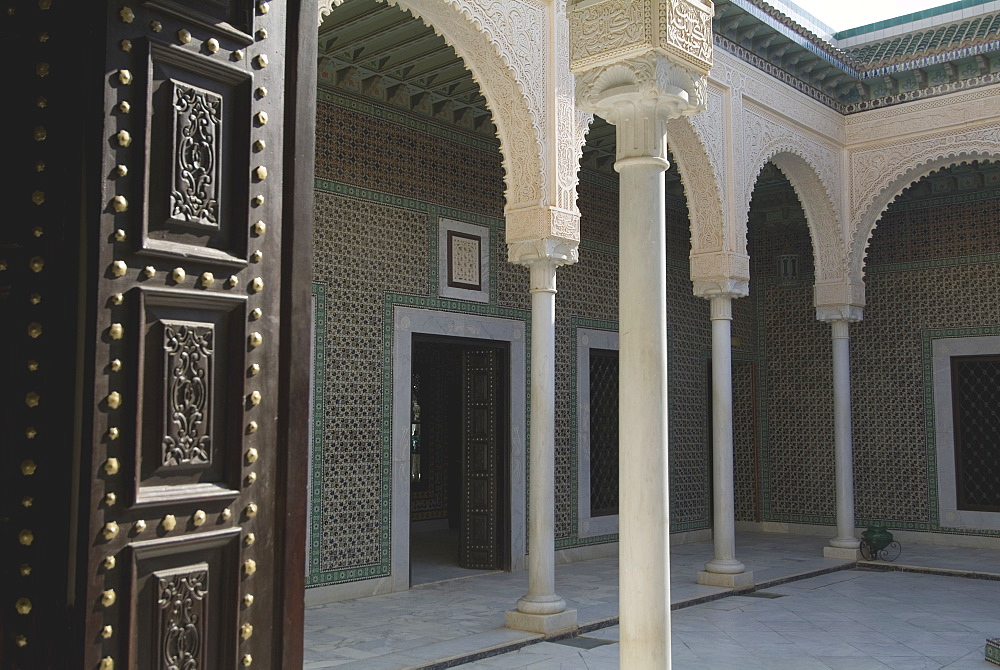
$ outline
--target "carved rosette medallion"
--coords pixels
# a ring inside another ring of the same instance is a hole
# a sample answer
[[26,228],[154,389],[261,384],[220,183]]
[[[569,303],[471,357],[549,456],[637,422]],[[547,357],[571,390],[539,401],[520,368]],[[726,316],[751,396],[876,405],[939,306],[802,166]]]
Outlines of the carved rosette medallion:
[[208,581],[208,565],[201,564],[197,570],[172,573],[157,574],[157,586],[159,618],[158,630],[160,634],[158,668],[164,670],[197,670],[204,668],[203,643],[205,636],[205,615],[207,607]]
[[222,98],[216,94],[173,81],[174,134],[174,167],[170,207],[170,218],[179,222],[201,226],[219,227],[219,185],[220,130],[222,119]]
[[163,330],[164,341],[166,414],[162,447],[162,466],[175,466],[205,464],[211,461],[210,411],[211,387],[211,372],[215,330],[209,325],[199,325],[165,322]]

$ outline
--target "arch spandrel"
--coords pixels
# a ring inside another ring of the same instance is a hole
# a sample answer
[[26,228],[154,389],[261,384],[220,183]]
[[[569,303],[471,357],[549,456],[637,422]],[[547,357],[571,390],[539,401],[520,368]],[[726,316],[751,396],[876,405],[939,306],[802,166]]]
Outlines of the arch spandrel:
[[906,188],[933,171],[954,165],[979,160],[1000,161],[1000,126],[991,125],[958,133],[943,133],[896,145],[873,147],[851,153],[852,230],[849,265],[850,278],[858,283],[863,279],[865,259],[869,242],[877,224],[889,205]]
[[759,112],[745,110],[745,137],[747,162],[744,167],[743,206],[736,214],[741,249],[745,254],[750,202],[757,177],[767,162],[773,162],[789,180],[801,204],[806,217],[813,246],[817,284],[841,281],[845,278],[847,270],[847,251],[841,231],[842,214],[839,200],[832,197],[833,193],[838,192],[841,184],[840,154],[832,148],[811,140],[793,128]]

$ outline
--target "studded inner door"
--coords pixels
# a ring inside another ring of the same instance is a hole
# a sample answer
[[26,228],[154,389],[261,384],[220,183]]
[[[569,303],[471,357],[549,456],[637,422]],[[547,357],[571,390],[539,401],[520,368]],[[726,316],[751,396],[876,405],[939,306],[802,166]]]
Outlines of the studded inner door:
[[460,565],[465,568],[496,569],[500,567],[500,553],[498,549],[499,497],[499,469],[497,412],[498,408],[498,353],[496,349],[463,349],[462,464],[462,492],[460,538]]

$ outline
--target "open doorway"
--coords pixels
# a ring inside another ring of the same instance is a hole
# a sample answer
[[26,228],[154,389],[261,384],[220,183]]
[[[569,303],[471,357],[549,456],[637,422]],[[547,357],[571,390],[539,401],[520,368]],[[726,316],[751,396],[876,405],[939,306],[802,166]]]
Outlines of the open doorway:
[[414,335],[412,348],[410,448],[410,585],[417,585],[510,568],[509,531],[509,351],[505,342]]

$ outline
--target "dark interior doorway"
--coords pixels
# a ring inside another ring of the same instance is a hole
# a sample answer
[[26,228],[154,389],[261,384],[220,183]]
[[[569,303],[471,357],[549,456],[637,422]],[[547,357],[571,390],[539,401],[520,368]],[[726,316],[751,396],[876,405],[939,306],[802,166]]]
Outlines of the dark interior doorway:
[[414,335],[412,351],[411,408],[411,464],[410,547],[411,585],[434,582],[509,568],[509,439],[509,356],[506,342]]

